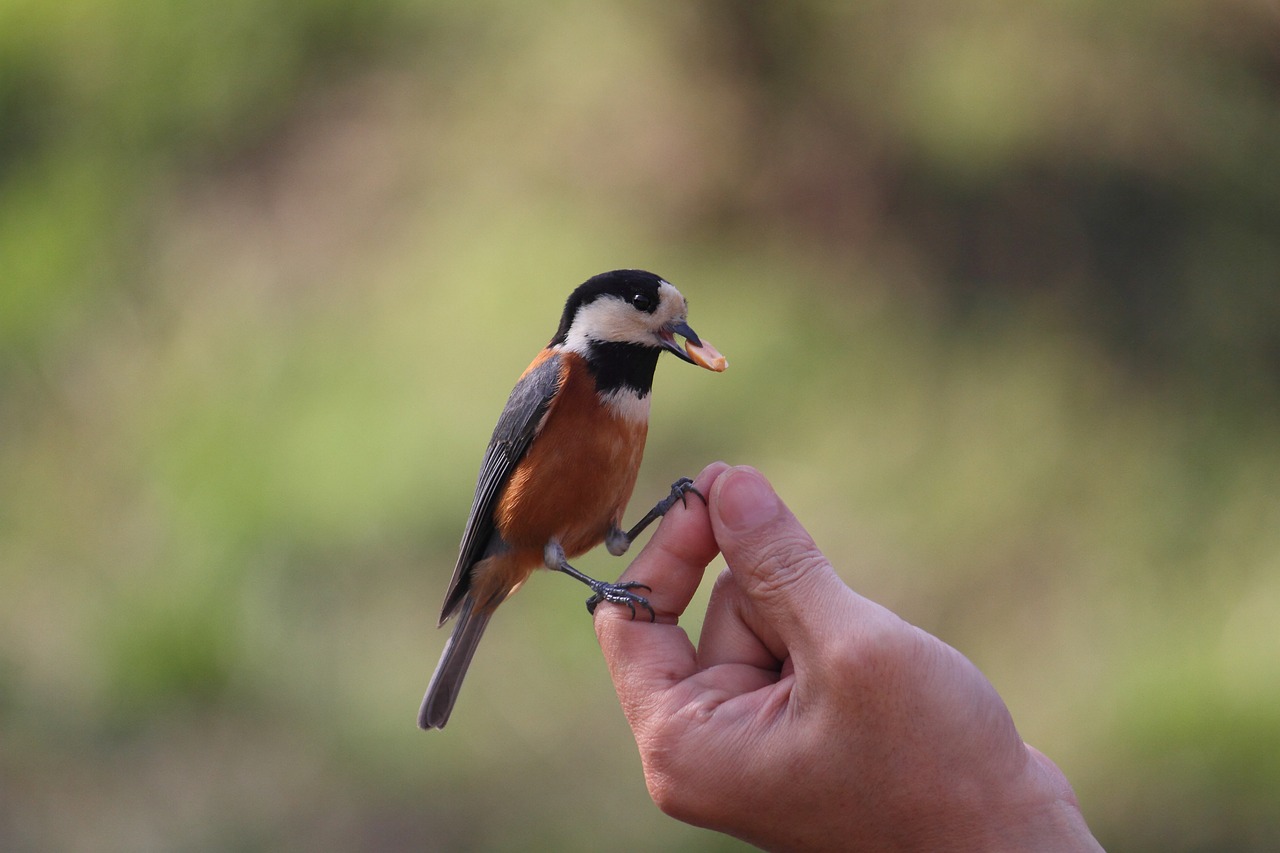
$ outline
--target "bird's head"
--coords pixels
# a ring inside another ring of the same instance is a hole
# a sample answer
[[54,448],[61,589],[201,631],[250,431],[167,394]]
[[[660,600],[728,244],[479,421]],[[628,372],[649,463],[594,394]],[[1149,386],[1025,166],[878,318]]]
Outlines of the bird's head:
[[[710,344],[700,339],[687,322],[687,301],[676,288],[655,274],[640,270],[615,270],[592,277],[577,288],[568,299],[556,334],[550,344],[588,356],[594,346],[602,344],[628,344],[670,352],[685,361],[718,372],[727,368],[727,360]],[[676,334],[686,339],[683,349],[675,339]]]

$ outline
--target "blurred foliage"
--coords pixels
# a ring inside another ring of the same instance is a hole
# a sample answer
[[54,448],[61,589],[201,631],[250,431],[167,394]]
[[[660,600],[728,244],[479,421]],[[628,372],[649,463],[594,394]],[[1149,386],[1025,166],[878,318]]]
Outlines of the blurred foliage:
[[[444,634],[432,630],[485,438],[515,374],[551,333],[568,289],[603,268],[643,265],[670,277],[691,299],[693,324],[731,357],[723,377],[662,366],[637,506],[713,458],[756,464],[770,475],[851,583],[961,649],[993,678],[1027,737],[1065,768],[1102,843],[1123,850],[1269,850],[1280,844],[1280,658],[1273,625],[1280,602],[1280,280],[1280,12],[1271,0],[898,3],[475,3],[321,0],[210,5],[3,0],[0,4],[0,673],[0,847],[7,850],[338,849],[740,849],[740,844],[666,820],[647,800],[636,757],[573,584],[539,576],[497,618],[446,734],[421,735],[411,720]],[[616,575],[617,562],[591,554],[584,569]]]

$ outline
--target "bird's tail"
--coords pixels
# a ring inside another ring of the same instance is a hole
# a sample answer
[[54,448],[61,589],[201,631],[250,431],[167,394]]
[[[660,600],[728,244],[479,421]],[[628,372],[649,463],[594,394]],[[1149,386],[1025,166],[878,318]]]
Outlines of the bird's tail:
[[443,728],[448,720],[463,680],[479,642],[495,609],[494,607],[477,607],[475,599],[469,594],[460,605],[457,621],[426,691],[419,714],[418,724],[421,729]]

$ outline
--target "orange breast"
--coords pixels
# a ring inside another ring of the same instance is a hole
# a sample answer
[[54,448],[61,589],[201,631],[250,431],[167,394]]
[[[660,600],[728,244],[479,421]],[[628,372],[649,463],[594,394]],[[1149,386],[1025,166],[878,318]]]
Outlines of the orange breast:
[[514,472],[498,504],[495,518],[501,536],[515,548],[541,551],[552,538],[559,541],[568,557],[573,558],[601,543],[611,526],[619,524],[637,478],[647,431],[647,422],[622,419],[598,403],[593,380],[584,362],[575,354],[565,353],[568,374],[541,431]]

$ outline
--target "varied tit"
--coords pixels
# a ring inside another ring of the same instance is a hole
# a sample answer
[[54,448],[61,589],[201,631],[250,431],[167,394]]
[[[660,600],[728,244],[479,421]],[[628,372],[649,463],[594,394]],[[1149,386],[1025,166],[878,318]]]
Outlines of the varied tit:
[[[670,494],[628,531],[620,526],[640,465],[647,432],[651,387],[658,356],[664,351],[718,373],[727,367],[726,359],[687,325],[687,301],[674,286],[650,272],[620,269],[590,278],[569,295],[556,334],[522,374],[503,409],[484,456],[457,563],[443,603],[440,625],[453,616],[458,619],[426,692],[418,718],[421,729],[441,728],[446,724],[474,651],[495,609],[540,566],[562,572],[590,586],[589,612],[601,601],[645,609],[651,621],[656,617],[647,599],[633,591],[644,584],[594,581],[567,562],[604,542],[613,556],[622,555],[641,531],[694,489],[688,477],[676,481]],[[677,334],[687,341],[683,350],[674,338]]]

